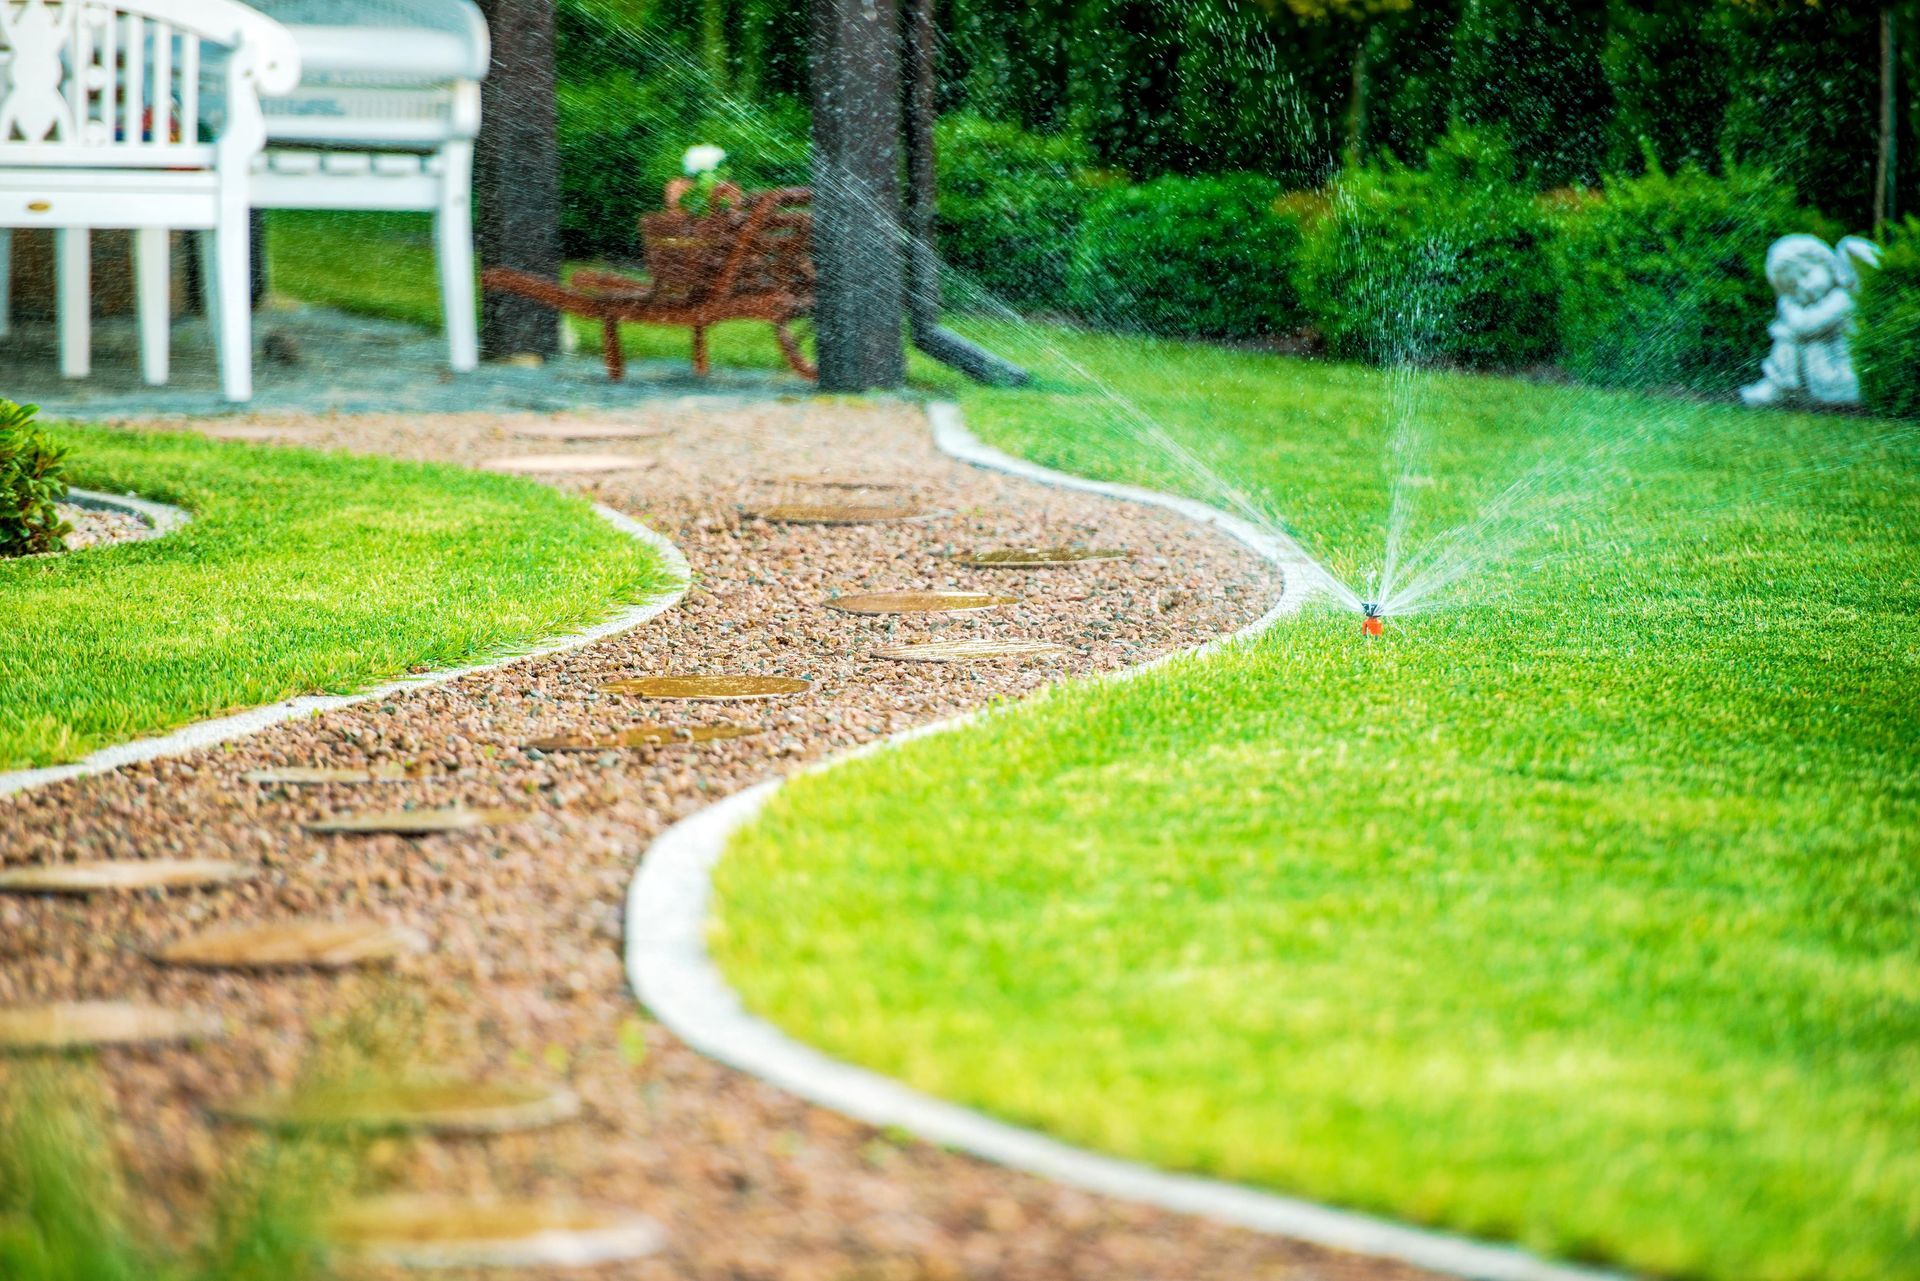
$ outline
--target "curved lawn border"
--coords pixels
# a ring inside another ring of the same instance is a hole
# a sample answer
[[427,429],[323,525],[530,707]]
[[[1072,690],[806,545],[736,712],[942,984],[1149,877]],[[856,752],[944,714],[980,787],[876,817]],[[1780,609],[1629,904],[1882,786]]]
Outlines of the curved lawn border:
[[169,734],[105,747],[74,763],[0,773],[0,797],[72,778],[107,772],[125,765],[188,752],[258,732],[287,721],[443,683],[469,675],[497,669],[526,658],[542,657],[564,652],[644,624],[679,602],[691,585],[691,569],[683,554],[669,539],[636,520],[603,504],[594,504],[593,511],[617,529],[654,550],[676,585],[648,600],[621,610],[605,621],[501,659],[402,678],[354,694],[302,696],[191,724]]
[[[1169,1172],[1082,1148],[928,1095],[891,1078],[832,1058],[749,1013],[713,962],[704,943],[711,899],[711,876],[733,833],[752,820],[786,780],[775,778],[735,794],[666,829],[650,846],[629,889],[625,927],[628,977],[641,1001],[670,1031],[704,1054],[814,1102],[875,1126],[900,1128],[935,1143],[1088,1190],[1353,1253],[1395,1259],[1430,1271],[1480,1281],[1618,1281],[1622,1274],[1547,1261],[1519,1249],[1423,1229],[1213,1179]],[[1300,608],[1324,572],[1291,543],[1237,517],[1189,499],[1053,471],[986,446],[966,429],[955,404],[933,404],[927,411],[939,449],[960,461],[1048,484],[1166,508],[1220,530],[1283,569],[1283,593],[1266,614],[1238,632],[1180,653],[1197,656],[1265,631]],[[893,735],[810,767],[819,769],[969,723],[982,714],[975,711]],[[1098,679],[1129,679],[1168,661],[1170,655]]]
[[135,537],[132,541],[146,541],[163,536],[191,522],[193,515],[187,509],[134,496],[70,487],[65,500],[73,505],[94,510],[116,511],[132,515],[146,523],[149,532]]

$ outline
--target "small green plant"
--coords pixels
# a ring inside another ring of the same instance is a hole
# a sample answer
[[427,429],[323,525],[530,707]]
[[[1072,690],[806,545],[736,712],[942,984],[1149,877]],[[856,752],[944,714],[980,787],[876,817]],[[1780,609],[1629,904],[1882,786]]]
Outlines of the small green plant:
[[1429,152],[1425,170],[1392,163],[1350,168],[1331,185],[1329,212],[1311,226],[1301,256],[1298,284],[1312,323],[1336,354],[1372,362],[1505,367],[1525,365],[1553,354],[1556,287],[1545,251],[1552,225],[1523,182],[1523,168],[1498,134],[1455,129]]
[[1910,216],[1890,236],[1879,268],[1865,270],[1853,352],[1864,400],[1874,412],[1901,417],[1920,417],[1920,219]]
[[31,424],[38,407],[0,399],[0,558],[58,551],[71,527],[60,517],[56,504],[67,496],[67,486],[62,475],[66,451]]
[[1301,241],[1301,218],[1294,203],[1284,203],[1279,182],[1259,175],[1233,174],[1210,177],[1166,177],[1113,192],[1089,210],[1074,259],[1068,290],[1076,311],[1105,328],[1141,330],[1170,335],[1248,338],[1285,333],[1297,328],[1303,317],[1291,278]]
[[114,1157],[99,1085],[68,1071],[29,1069],[0,1077],[0,1276],[12,1281],[305,1281],[322,1276],[324,1258],[314,1229],[320,1189],[337,1181],[336,1160],[311,1148],[268,1141],[254,1144],[222,1174],[202,1232],[185,1247],[160,1243],[145,1227],[128,1198],[125,1179]]

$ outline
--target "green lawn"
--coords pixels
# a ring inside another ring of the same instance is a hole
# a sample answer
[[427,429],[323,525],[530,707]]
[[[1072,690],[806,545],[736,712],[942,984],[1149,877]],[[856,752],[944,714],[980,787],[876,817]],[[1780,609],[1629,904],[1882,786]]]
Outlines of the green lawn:
[[1664,1275],[1754,1281],[1920,1278],[1920,506],[1920,450],[1912,433],[1866,419],[1786,415],[1455,375],[1401,376],[1194,347],[981,327],[982,334],[1044,375],[1037,390],[961,391],[971,425],[991,442],[1074,471],[1219,494],[1112,424],[1137,410],[1268,502],[1349,581],[1379,561],[1392,478],[1385,443],[1396,421],[1424,423],[1409,546],[1429,545],[1537,464],[1568,463],[1512,523],[1496,523],[1455,607],[1391,621],[1382,641],[1363,643],[1355,614],[1321,606],[1241,650],[1118,685],[1070,687],[973,728],[798,779],[739,840],[719,870],[715,952],[751,1006],[812,1043],[930,1090],[1113,1152]]
[[501,655],[598,620],[668,584],[657,555],[596,517],[586,502],[531,482],[451,467],[220,442],[189,436],[58,425],[52,434],[72,449],[68,478],[84,488],[132,492],[192,509],[194,522],[162,539],[57,557],[0,561],[0,768],[72,761],[101,746],[298,694],[349,691],[399,675]]
[[[1318,608],[1243,651],[1111,688],[1072,688],[982,726],[799,781],[722,864],[716,951],[753,1006],[816,1044],[945,1094],[1116,1152],[1660,1273],[1738,1281],[1920,1277],[1920,749],[1920,649],[1920,454],[1913,435],[1870,420],[1770,414],[1465,376],[1411,376],[973,321],[972,332],[1042,375],[1035,389],[983,392],[919,360],[922,384],[964,400],[970,426],[995,444],[1057,466],[1225,499],[1217,486],[1142,443],[1135,423],[1152,421],[1274,510],[1348,582],[1379,563],[1394,475],[1386,445],[1397,423],[1421,424],[1409,545],[1468,520],[1518,476],[1549,475],[1540,496],[1478,541],[1492,548],[1452,608],[1393,622],[1384,641],[1362,645],[1354,615]],[[283,292],[437,324],[423,224],[384,226],[413,286],[381,303],[379,280],[331,279],[318,223],[292,241],[275,215],[275,286]],[[715,346],[718,363],[773,368],[779,357],[763,326],[738,326]],[[684,359],[685,333],[634,328],[635,352]]]

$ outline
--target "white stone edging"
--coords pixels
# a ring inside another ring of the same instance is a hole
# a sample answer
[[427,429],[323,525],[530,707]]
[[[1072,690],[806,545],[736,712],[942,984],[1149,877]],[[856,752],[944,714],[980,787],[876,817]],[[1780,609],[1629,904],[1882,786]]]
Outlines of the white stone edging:
[[[169,734],[107,746],[74,763],[0,773],[0,797],[73,778],[106,772],[134,763],[182,754],[263,731],[284,722],[449,682],[458,678],[491,671],[525,659],[553,656],[637,627],[677,604],[691,586],[691,569],[683,554],[669,539],[636,520],[605,505],[594,504],[593,511],[617,529],[654,550],[674,584],[645,601],[624,608],[603,622],[499,659],[400,678],[354,694],[300,696],[226,716],[193,723]],[[118,504],[135,501],[108,495]]]
[[[1174,1173],[1081,1148],[916,1090],[894,1079],[832,1058],[749,1013],[707,952],[705,934],[712,894],[711,877],[733,834],[757,815],[786,780],[777,777],[734,794],[673,825],[649,846],[629,890],[624,928],[629,980],[643,1004],[675,1035],[701,1053],[811,1101],[877,1127],[896,1127],[930,1142],[1087,1190],[1353,1253],[1382,1257],[1472,1281],[1621,1281],[1621,1274],[1548,1261],[1519,1249],[1429,1230],[1209,1178]],[[1294,546],[1247,521],[1192,500],[1057,472],[994,450],[967,431],[954,404],[933,404],[928,412],[937,447],[960,461],[1046,484],[1166,508],[1220,530],[1283,569],[1283,593],[1266,615],[1231,636],[1179,652],[1194,656],[1259,633],[1299,610],[1323,573]],[[967,724],[984,713],[974,711],[878,740],[809,767],[807,773]],[[1168,656],[1095,679],[1130,679],[1179,655]]]
[[170,533],[193,520],[192,513],[186,509],[126,494],[116,494],[73,487],[69,487],[65,501],[75,506],[96,510],[116,511],[133,515],[146,523],[148,532],[126,541],[147,541]]

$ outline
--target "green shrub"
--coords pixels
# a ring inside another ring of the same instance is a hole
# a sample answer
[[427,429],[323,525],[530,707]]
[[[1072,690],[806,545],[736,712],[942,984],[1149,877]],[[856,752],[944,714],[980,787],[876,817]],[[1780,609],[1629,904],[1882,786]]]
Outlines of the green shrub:
[[66,496],[67,487],[62,474],[66,451],[31,424],[38,408],[0,399],[0,556],[18,556],[59,550],[70,527],[59,515],[55,504]]
[[685,136],[693,121],[672,95],[629,75],[611,74],[590,79],[560,81],[556,94],[557,131],[561,192],[560,224],[564,251],[568,257],[634,257],[637,252],[637,219],[643,210],[659,207],[660,185],[649,183],[653,158],[665,139]]
[[1000,303],[1024,308],[1060,308],[1066,304],[1066,280],[1075,240],[1089,196],[1088,155],[1081,141],[1071,136],[1030,133],[1015,125],[962,114],[941,120],[936,135],[939,192],[936,240],[943,262],[961,277],[948,291],[950,303],[966,308],[979,302],[967,296],[977,289]]
[[557,127],[561,176],[561,226],[564,252],[571,257],[635,258],[638,253],[637,221],[641,213],[660,208],[664,183],[682,174],[682,157],[688,146],[709,142],[728,151],[727,176],[747,189],[808,183],[809,149],[807,114],[794,102],[731,111],[708,110],[707,104],[722,100],[694,72],[678,69],[642,79],[621,72],[561,82],[557,92]]
[[670,180],[683,176],[683,156],[687,147],[697,144],[714,144],[727,151],[726,178],[749,191],[782,186],[805,186],[811,182],[809,116],[797,103],[781,101],[769,106],[757,107],[737,113],[719,112],[696,118],[686,133],[667,140],[652,156],[644,181],[651,196],[647,208],[659,208],[662,188]]
[[1910,216],[1891,234],[1879,268],[1865,270],[1853,352],[1865,404],[1877,413],[1920,418],[1920,219]]
[[1552,223],[1522,183],[1512,153],[1496,135],[1454,130],[1430,151],[1424,171],[1395,164],[1350,168],[1333,183],[1328,215],[1310,226],[1297,279],[1309,318],[1337,355],[1383,363],[1455,363],[1473,366],[1511,366],[1543,359],[1554,352],[1555,281],[1545,253]]
[[1723,391],[1754,377],[1767,346],[1765,329],[1776,302],[1763,270],[1767,247],[1778,235],[1815,229],[1816,219],[1766,172],[1735,168],[1720,178],[1688,165],[1672,175],[1653,169],[1640,178],[1609,180],[1602,198],[1586,202],[1562,219],[1555,257],[1561,284],[1561,329],[1565,363],[1576,376],[1596,382],[1633,386],[1670,386]]
[[1077,312],[1108,327],[1211,337],[1252,337],[1292,331],[1303,318],[1291,278],[1300,246],[1302,217],[1293,205],[1283,205],[1279,183],[1253,174],[1193,178],[1170,176],[1112,192],[1089,209],[1072,265],[1068,294]]

